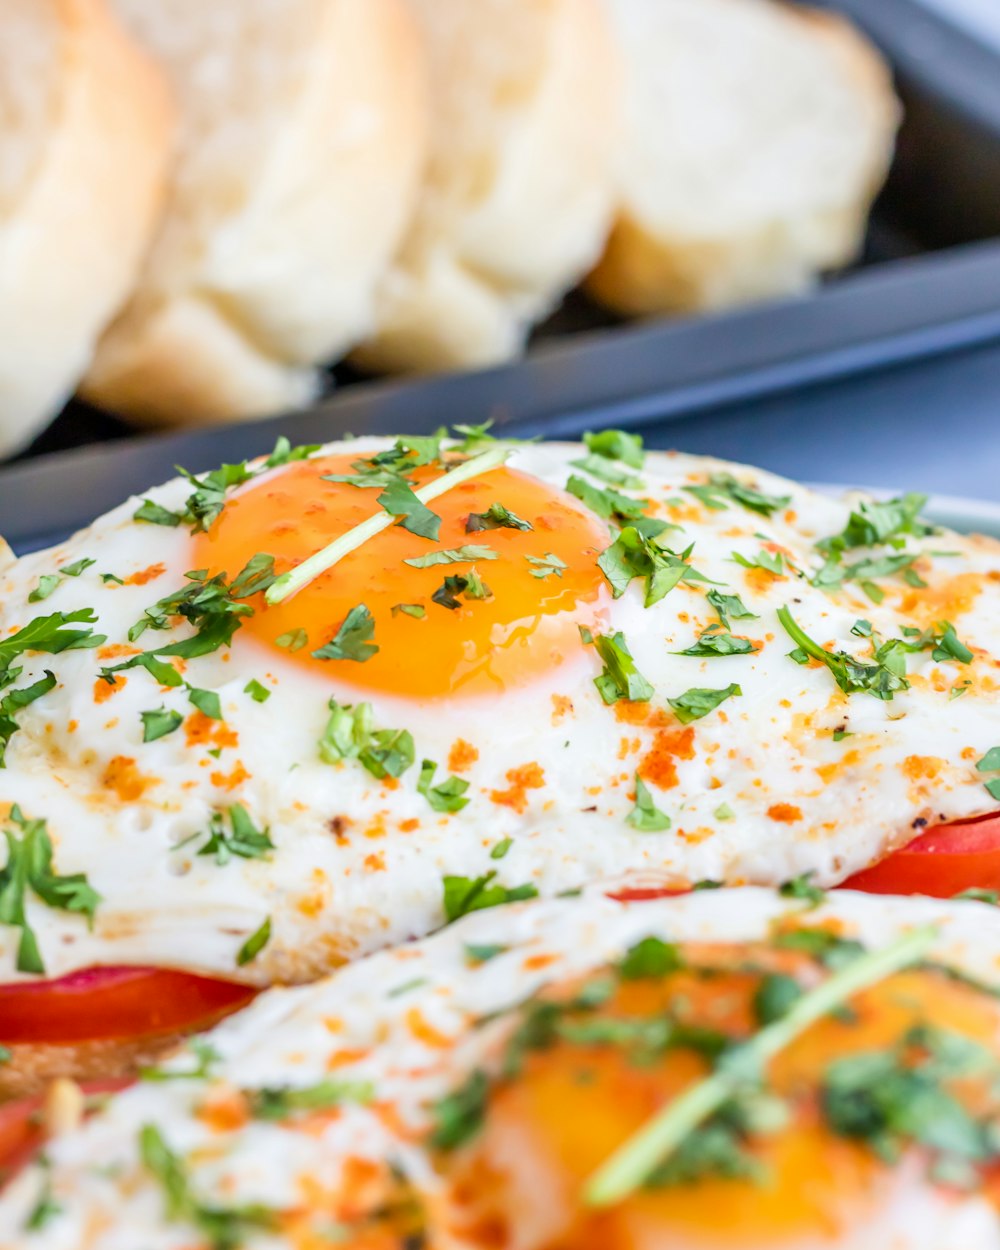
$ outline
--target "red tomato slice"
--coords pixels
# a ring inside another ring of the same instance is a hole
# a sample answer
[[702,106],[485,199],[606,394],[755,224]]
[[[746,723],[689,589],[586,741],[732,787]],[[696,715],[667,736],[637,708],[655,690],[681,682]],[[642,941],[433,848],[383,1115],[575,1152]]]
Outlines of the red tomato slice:
[[882,894],[920,894],[947,899],[970,889],[1000,890],[1000,813],[984,817],[935,827],[880,862],[842,882],[842,888]]
[[[45,1135],[41,1114],[44,1099],[40,1096],[0,1105],[0,1187],[22,1167],[26,1165],[44,1143]],[[115,1092],[133,1083],[127,1078],[88,1083],[83,1086],[84,1094],[91,1095]]]
[[689,890],[679,889],[669,889],[661,887],[626,887],[620,890],[608,893],[606,897],[619,902],[632,902],[651,901],[671,897],[676,897],[690,892]]
[[249,1003],[258,992],[252,987],[166,969],[104,967],[85,970],[59,979],[0,985],[0,1041],[7,1045],[32,1043],[73,1044],[91,1041],[133,1039],[201,1030]]

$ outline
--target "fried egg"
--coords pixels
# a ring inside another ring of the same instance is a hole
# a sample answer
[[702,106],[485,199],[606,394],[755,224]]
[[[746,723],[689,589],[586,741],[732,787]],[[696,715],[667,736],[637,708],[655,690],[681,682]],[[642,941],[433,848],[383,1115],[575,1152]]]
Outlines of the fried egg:
[[[496,444],[475,433],[457,441],[364,439],[293,451],[194,481],[181,477],[119,507],[61,546],[8,563],[0,572],[0,740],[6,747],[0,799],[10,849],[51,842],[50,873],[87,887],[26,888],[0,928],[0,980],[121,963],[174,967],[261,984],[307,979],[368,951],[433,930],[449,915],[448,881],[508,896],[551,895],[623,870],[655,870],[681,889],[704,879],[772,884],[809,872],[821,886],[845,879],[935,822],[992,811],[990,750],[1000,742],[1000,544],[931,529],[918,518],[919,500],[833,499],[762,471],[689,455],[641,452],[636,440],[609,432],[583,445],[516,445],[506,461],[421,504],[414,493]],[[263,588],[348,534],[356,545],[280,602],[266,603]]]
[[[876,899],[850,893],[796,902],[765,889],[705,891],[669,901],[621,902],[592,887],[579,898],[535,901],[481,912],[428,939],[371,956],[311,986],[273,990],[142,1083],[98,1106],[83,1126],[49,1142],[44,1163],[20,1174],[0,1202],[0,1246],[48,1250],[184,1250],[196,1246],[308,1250],[324,1246],[474,1250],[834,1250],[995,1250],[1000,1244],[996,1081],[1000,1054],[1000,913],[979,903]],[[684,1099],[690,1105],[669,1146],[635,1150],[651,1123],[676,1122]],[[600,1189],[607,1163],[627,1149],[627,1185],[614,1196]],[[730,1082],[713,1103],[713,1082]]]

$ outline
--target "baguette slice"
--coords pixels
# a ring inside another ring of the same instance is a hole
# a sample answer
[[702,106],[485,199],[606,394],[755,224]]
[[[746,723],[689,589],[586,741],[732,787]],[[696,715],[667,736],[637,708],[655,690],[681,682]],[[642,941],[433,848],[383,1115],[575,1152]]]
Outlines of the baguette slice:
[[103,0],[0,0],[0,423],[0,455],[19,449],[46,424],[73,390],[89,363],[99,334],[124,302],[137,274],[161,207],[171,136],[171,108],[160,72],[122,30]]
[[618,75],[609,30],[596,0],[409,0],[425,38],[431,69],[432,117],[430,161],[417,217],[381,292],[377,332],[356,356],[360,364],[373,369],[426,370],[487,365],[507,359],[520,349],[528,331],[592,265],[602,249],[610,221],[613,193],[612,157],[617,136]]
[[629,314],[717,309],[807,289],[819,272],[848,263],[859,252],[870,206],[887,173],[900,114],[887,67],[875,49],[843,18],[760,0],[606,0],[624,57],[627,82],[619,216],[606,253],[589,282],[591,292],[614,309]]
[[132,417],[166,422],[209,423],[266,415],[307,402],[319,384],[315,365],[341,354],[372,327],[374,287],[395,249],[412,210],[423,160],[426,119],[424,64],[416,30],[401,0],[114,0],[128,27],[163,60],[183,108],[180,146],[166,218],[132,302],[104,338],[82,391],[90,401]]

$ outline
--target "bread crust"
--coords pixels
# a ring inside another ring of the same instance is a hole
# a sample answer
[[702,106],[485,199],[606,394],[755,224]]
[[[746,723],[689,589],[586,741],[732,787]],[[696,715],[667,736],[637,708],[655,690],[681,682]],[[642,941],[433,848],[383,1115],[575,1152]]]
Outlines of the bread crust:
[[[308,403],[320,386],[316,365],[338,356],[371,329],[375,285],[394,251],[410,215],[422,167],[426,130],[426,86],[419,38],[402,0],[323,0],[310,38],[308,79],[293,98],[273,101],[283,124],[236,189],[204,165],[197,138],[189,135],[163,228],[132,301],[104,337],[81,391],[85,399],[138,420],[158,423],[203,424],[265,416]],[[357,136],[357,126],[370,129],[363,143]]]
[[808,290],[819,273],[851,263],[860,253],[872,200],[882,186],[892,158],[900,112],[888,67],[879,53],[847,19],[834,14],[774,4],[783,17],[826,46],[864,111],[869,160],[842,200],[804,212],[784,211],[777,205],[768,220],[751,219],[725,233],[696,237],[685,231],[672,234],[641,215],[626,196],[601,261],[587,280],[588,291],[609,307],[628,316],[713,310]]
[[68,1045],[38,1044],[20,1044],[9,1046],[10,1058],[0,1066],[0,1102],[31,1097],[41,1094],[57,1079],[70,1079],[80,1084],[134,1077],[143,1068],[157,1064],[179,1048],[186,1037],[183,1033],[153,1038],[93,1041]]
[[137,274],[162,205],[174,117],[166,86],[157,68],[116,22],[103,0],[31,0],[54,10],[62,33],[63,64],[59,68],[58,100],[30,179],[18,204],[0,226],[0,454],[18,450],[36,434],[69,396],[89,364],[99,334],[124,302]]

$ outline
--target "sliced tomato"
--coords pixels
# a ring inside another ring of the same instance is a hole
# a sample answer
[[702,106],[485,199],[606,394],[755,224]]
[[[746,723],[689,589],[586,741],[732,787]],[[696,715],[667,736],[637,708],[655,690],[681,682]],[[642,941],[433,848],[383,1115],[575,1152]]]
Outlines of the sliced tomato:
[[608,893],[607,897],[618,902],[631,902],[652,901],[665,898],[679,896],[690,892],[689,890],[677,889],[669,889],[662,887],[625,887],[620,890]]
[[[44,1097],[38,1096],[0,1105],[0,1187],[22,1167],[26,1165],[46,1141],[42,1116]],[[125,1078],[88,1083],[83,1088],[85,1095],[91,1096],[115,1092],[132,1084],[131,1080]]]
[[76,1044],[92,1041],[134,1039],[201,1030],[249,1003],[258,991],[248,986],[167,969],[112,967],[87,969],[58,979],[0,985],[0,1042],[7,1044]]
[[842,888],[882,894],[920,894],[947,899],[971,889],[1000,890],[1000,814],[992,814],[978,819],[937,826],[880,862],[842,882]]

